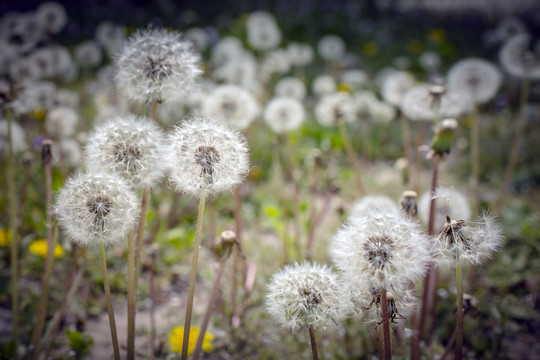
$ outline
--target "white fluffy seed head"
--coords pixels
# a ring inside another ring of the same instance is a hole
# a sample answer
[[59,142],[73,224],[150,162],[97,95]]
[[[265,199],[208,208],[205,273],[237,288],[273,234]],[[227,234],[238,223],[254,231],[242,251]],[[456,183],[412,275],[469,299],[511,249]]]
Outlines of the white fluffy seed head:
[[136,189],[150,188],[156,185],[164,175],[165,165],[163,161],[165,137],[158,125],[149,118],[132,115],[127,115],[110,119],[97,126],[89,137],[85,150],[85,155],[89,169],[103,169],[112,170],[124,178]]
[[149,102],[156,101],[160,102],[177,101],[183,100],[202,72],[199,65],[200,57],[192,48],[191,42],[184,40],[180,33],[167,31],[162,29],[151,29],[143,31],[139,31],[129,39],[116,61],[117,72],[115,78],[118,85],[125,93],[128,98],[137,102]]
[[79,117],[76,111],[72,108],[63,106],[52,108],[47,114],[45,126],[48,135],[52,136],[56,138],[63,138],[71,136],[75,134],[76,127],[79,121]]
[[311,87],[313,93],[317,96],[322,96],[331,94],[335,92],[337,88],[336,82],[332,76],[326,75],[320,75],[313,80]]
[[225,125],[205,118],[193,118],[184,121],[172,131],[169,137],[166,152],[166,162],[169,169],[170,180],[177,190],[199,197],[202,189],[211,195],[229,191],[242,182],[249,171],[249,157],[247,143],[245,137],[236,130]]
[[55,213],[60,225],[71,240],[83,246],[100,244],[100,242],[106,245],[114,245],[122,241],[134,226],[137,220],[139,206],[136,194],[124,179],[113,173],[108,174],[103,172],[91,173],[85,173],[81,172],[70,178],[59,192],[56,200]]
[[350,305],[346,293],[342,289],[337,276],[325,265],[304,263],[300,265],[296,263],[294,265],[286,266],[279,272],[274,274],[268,286],[268,292],[266,296],[266,308],[273,320],[285,328],[296,330],[302,327],[325,328],[330,323],[338,323],[349,313]]
[[210,118],[238,129],[245,129],[253,122],[260,112],[259,106],[253,95],[248,91],[238,86],[232,85],[220,85],[206,99],[203,106],[203,111],[206,116]]
[[508,73],[514,76],[522,78],[526,77],[532,80],[539,79],[540,77],[540,55],[536,52],[531,51],[529,45],[531,41],[531,36],[526,33],[521,33],[510,37],[501,48],[499,56],[501,64]]
[[296,99],[300,101],[304,100],[306,93],[306,87],[303,81],[297,78],[291,77],[288,77],[281,79],[276,83],[274,91],[277,97],[290,97]]
[[493,217],[488,214],[483,214],[475,221],[470,221],[455,219],[447,217],[443,228],[435,238],[433,245],[433,253],[434,251],[437,266],[444,269],[452,268],[456,266],[456,262],[460,262],[463,265],[476,265],[489,258],[498,248],[502,241],[501,229],[496,222]]
[[329,252],[336,267],[343,272],[343,276],[348,277],[359,286],[367,286],[379,289],[390,289],[394,287],[400,287],[405,283],[418,280],[424,275],[430,256],[428,249],[428,240],[417,223],[407,217],[399,210],[390,211],[375,209],[365,213],[361,216],[349,218],[348,223],[340,229],[331,241]]
[[433,121],[437,116],[437,112],[439,118],[456,118],[471,110],[471,104],[470,97],[466,94],[453,91],[446,91],[437,102],[431,92],[433,86],[426,84],[422,84],[414,87],[407,92],[404,96],[401,103],[401,109],[404,115],[409,119],[413,121]]
[[287,47],[287,52],[292,65],[293,66],[304,66],[308,65],[312,62],[314,57],[314,53],[313,49],[310,44],[304,43],[299,43],[291,42]]
[[342,59],[345,54],[346,45],[344,41],[341,37],[334,35],[326,35],[320,39],[317,45],[317,51],[320,57],[325,60],[330,61],[334,61]]
[[354,122],[356,119],[356,107],[351,96],[347,93],[341,92],[337,92],[333,94],[324,96],[317,104],[314,111],[317,119],[320,124],[327,127],[335,126],[340,121],[344,121],[350,123]]
[[491,63],[485,60],[474,58],[468,58],[460,61],[453,65],[448,72],[447,79],[448,89],[451,91],[468,93],[476,104],[482,104],[491,100],[496,94],[502,83],[502,75],[498,68]]
[[[13,155],[25,151],[28,147],[25,132],[21,126],[13,121],[11,123],[11,136]],[[7,120],[0,119],[0,158],[7,158],[9,153],[8,130],[8,124]]]
[[383,99],[387,102],[391,104],[396,106],[400,106],[403,98],[407,91],[414,87],[415,83],[414,77],[407,72],[395,71],[384,78],[382,83],[381,94]]
[[265,51],[273,49],[277,47],[281,41],[282,36],[281,32],[273,15],[265,11],[257,11],[250,14],[249,15],[246,21],[247,40],[252,49]]
[[447,215],[454,219],[470,220],[471,216],[471,212],[469,203],[466,197],[456,189],[439,186],[432,195],[430,192],[423,193],[418,202],[418,212],[420,218],[424,224],[428,225],[431,199],[435,197],[435,206],[434,231],[437,233],[441,231],[446,221],[446,217]]
[[264,119],[271,129],[277,133],[282,133],[296,130],[303,123],[305,116],[305,112],[302,103],[297,99],[286,97],[278,97],[270,100],[265,109],[264,114]]
[[398,209],[396,202],[386,196],[380,195],[369,195],[363,197],[355,202],[350,212],[350,217],[352,218],[362,216],[376,209],[383,211],[394,211]]

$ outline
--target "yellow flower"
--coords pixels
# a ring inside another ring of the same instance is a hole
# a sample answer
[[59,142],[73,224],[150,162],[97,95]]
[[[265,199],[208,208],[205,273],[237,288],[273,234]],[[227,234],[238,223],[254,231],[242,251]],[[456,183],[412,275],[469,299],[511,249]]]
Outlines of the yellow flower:
[[[184,326],[179,326],[174,328],[171,332],[169,336],[169,344],[173,352],[181,352],[184,333]],[[198,336],[200,332],[200,328],[196,327],[191,327],[190,332],[188,347],[188,356],[194,351]],[[205,332],[204,338],[202,346],[202,350],[205,352],[210,352],[213,348],[211,342],[215,337],[208,332]]]
[[7,246],[11,243],[12,239],[12,235],[10,231],[5,229],[0,229],[0,246],[3,247]]
[[[35,255],[45,258],[47,254],[47,250],[48,248],[46,239],[37,239],[30,244],[29,249],[30,252]],[[54,254],[55,258],[58,258],[64,255],[64,250],[62,246],[57,244],[54,250]]]
[[377,43],[373,42],[366,42],[363,47],[363,51],[366,55],[371,56],[375,56],[379,51],[379,47]]
[[352,89],[350,85],[346,83],[339,83],[337,86],[337,90],[343,92],[352,93]]
[[431,43],[439,44],[445,41],[446,37],[446,33],[444,30],[440,29],[432,29],[429,33],[428,38]]

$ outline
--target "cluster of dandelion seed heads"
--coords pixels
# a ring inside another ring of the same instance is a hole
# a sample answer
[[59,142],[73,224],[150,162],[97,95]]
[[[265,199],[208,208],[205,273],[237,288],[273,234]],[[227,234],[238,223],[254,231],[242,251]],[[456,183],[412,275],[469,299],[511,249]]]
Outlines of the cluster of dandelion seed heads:
[[117,244],[125,238],[129,230],[133,228],[137,220],[139,204],[135,193],[124,179],[113,173],[96,172],[94,173],[79,173],[69,179],[59,192],[54,210],[60,225],[64,230],[70,239],[79,244],[84,246],[102,243],[109,245]]
[[242,182],[249,170],[249,158],[246,140],[239,132],[223,124],[204,118],[195,118],[183,121],[181,126],[177,126],[169,136],[165,157],[171,181],[177,190],[198,196],[203,189],[211,195],[233,190],[234,186]]
[[131,115],[126,115],[111,119],[99,125],[89,137],[85,152],[87,163],[90,169],[111,169],[129,181],[134,188],[150,188],[156,185],[163,177],[165,168],[164,161],[163,145],[165,141],[165,137],[158,125],[148,118]]
[[268,287],[268,293],[266,297],[266,308],[271,317],[281,326],[295,330],[305,326],[310,326],[314,328],[325,327],[331,322],[338,323],[346,316],[350,309],[346,296],[339,283],[337,275],[324,265],[304,263],[300,265],[296,263],[291,266],[287,266],[273,276]]
[[497,224],[492,216],[488,214],[483,214],[475,221],[470,221],[454,219],[447,216],[444,226],[435,239],[433,247],[437,266],[441,268],[453,268],[458,261],[463,265],[473,265],[478,264],[489,258],[492,254],[500,245],[502,241],[501,229]]
[[303,123],[305,116],[305,111],[301,102],[297,99],[286,97],[277,97],[270,100],[265,109],[264,114],[264,119],[271,129],[277,133],[282,133],[296,130]]
[[124,92],[129,99],[138,102],[147,102],[156,101],[161,102],[182,101],[202,72],[199,65],[200,59],[199,55],[193,50],[191,42],[182,39],[181,34],[176,32],[171,32],[161,29],[151,29],[144,31],[140,31],[130,38],[116,61],[117,71],[115,78],[118,85]]
[[448,88],[453,91],[468,93],[477,104],[482,104],[492,99],[496,94],[502,83],[502,75],[498,68],[491,63],[485,60],[474,58],[468,58],[460,61],[452,66],[447,74]]
[[343,274],[359,284],[366,283],[376,288],[390,288],[409,281],[416,281],[424,275],[427,264],[430,258],[428,247],[428,240],[417,223],[409,219],[398,209],[393,211],[389,210],[374,209],[356,217],[351,217],[346,225],[342,227],[332,239],[329,250],[334,264]]

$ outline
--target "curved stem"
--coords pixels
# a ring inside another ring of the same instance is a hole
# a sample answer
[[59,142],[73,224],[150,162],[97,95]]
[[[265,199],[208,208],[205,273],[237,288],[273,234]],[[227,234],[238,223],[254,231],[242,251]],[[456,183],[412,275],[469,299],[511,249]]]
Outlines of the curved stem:
[[338,123],[340,134],[343,140],[350,165],[353,171],[355,182],[359,196],[363,196],[365,194],[365,190],[361,180],[359,165],[351,142],[346,129],[345,123],[343,120],[339,120]]
[[108,278],[106,256],[104,244],[101,241],[99,247],[100,247],[101,265],[103,274],[104,288],[106,296],[106,302],[108,313],[111,335],[113,346],[114,356],[115,360],[120,360],[120,355],[117,335],[116,326],[112,304],[112,300]]
[[195,286],[197,270],[197,266],[199,251],[201,234],[206,195],[204,188],[201,192],[199,206],[193,252],[189,285],[185,319],[184,332],[183,338],[181,360],[187,360],[188,354],[188,349],[190,332],[192,311]]
[[218,272],[211,291],[210,297],[204,317],[201,326],[197,341],[192,357],[193,360],[198,360],[200,356],[202,351],[202,347],[204,339],[213,310],[213,308],[218,297],[219,286],[224,272],[226,262],[226,258],[220,262]]
[[319,359],[316,341],[314,330],[312,326],[310,324],[309,329],[309,331],[311,346],[313,357],[314,360],[318,360]]
[[458,258],[456,262],[456,270],[457,292],[457,312],[456,335],[455,360],[462,360],[463,336],[463,327],[464,323],[463,318],[464,318],[463,307],[463,285],[462,270],[462,266]]

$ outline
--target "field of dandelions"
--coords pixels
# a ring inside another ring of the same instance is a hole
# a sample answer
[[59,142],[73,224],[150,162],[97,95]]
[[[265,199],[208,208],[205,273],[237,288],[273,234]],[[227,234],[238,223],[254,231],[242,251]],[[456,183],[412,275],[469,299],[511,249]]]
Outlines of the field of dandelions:
[[400,22],[363,20],[353,37],[337,20],[335,30],[296,31],[292,21],[261,10],[231,18],[227,26],[130,27],[109,21],[96,25],[95,36],[75,42],[63,40],[70,14],[58,3],[48,2],[29,12],[4,14],[0,19],[0,207],[0,359],[392,359],[539,359],[540,206],[539,201],[540,42],[532,24],[517,17],[492,17],[472,37],[454,27],[404,27]]

